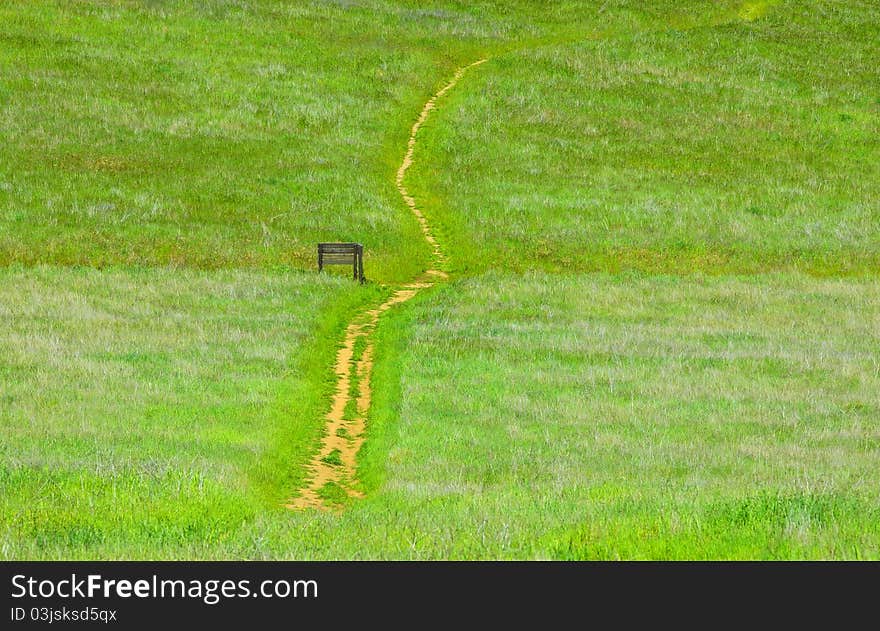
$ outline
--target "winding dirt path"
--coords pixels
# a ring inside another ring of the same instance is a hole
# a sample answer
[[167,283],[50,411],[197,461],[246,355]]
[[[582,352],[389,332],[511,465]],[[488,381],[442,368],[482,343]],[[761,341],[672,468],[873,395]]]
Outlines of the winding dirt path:
[[357,487],[356,457],[365,439],[366,419],[371,403],[371,382],[374,348],[374,332],[383,313],[396,305],[409,300],[421,291],[448,277],[442,269],[446,259],[427,219],[405,187],[404,182],[407,171],[412,165],[418,132],[436,106],[438,100],[458,83],[468,70],[487,61],[481,59],[458,69],[448,83],[426,102],[411,130],[405,155],[396,175],[395,182],[400,195],[417,220],[425,239],[432,249],[431,267],[417,279],[396,289],[390,298],[380,305],[357,314],[347,326],[341,347],[337,353],[334,370],[338,380],[326,421],[324,435],[319,449],[307,466],[309,474],[307,483],[286,506],[291,509],[327,509],[339,504],[346,497],[362,497]]

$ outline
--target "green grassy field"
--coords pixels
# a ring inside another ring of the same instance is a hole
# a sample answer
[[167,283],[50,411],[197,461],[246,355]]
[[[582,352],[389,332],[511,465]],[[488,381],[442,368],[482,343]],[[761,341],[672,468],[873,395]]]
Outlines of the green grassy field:
[[349,309],[365,296],[353,296],[339,280],[295,274],[257,274],[247,271],[90,270],[40,266],[32,269],[10,268],[0,273],[0,314],[5,326],[0,334],[2,429],[0,489],[3,523],[0,546],[6,556],[23,544],[38,547],[26,553],[64,556],[77,547],[99,545],[114,531],[128,538],[134,554],[150,556],[150,545],[193,537],[210,546],[231,525],[248,518],[301,482],[303,471],[289,464],[307,459],[319,436],[330,362],[321,347],[334,344]]
[[[880,9],[868,2],[548,2],[283,2],[61,1],[5,2],[0,15],[0,382],[0,558],[880,558],[880,141]],[[489,57],[446,96],[420,133],[407,183],[448,255],[452,279],[384,315],[377,333],[372,405],[357,471],[366,495],[337,512],[289,511],[282,505],[302,483],[334,385],[331,364],[350,313],[380,301],[427,266],[430,250],[393,184],[411,126],[423,104],[460,65]],[[359,240],[367,245],[367,287],[314,273],[313,247],[318,240]]]
[[441,299],[423,302],[410,314],[412,330],[401,359],[400,421],[389,432],[386,477],[367,521],[380,521],[382,507],[392,503],[400,512],[381,532],[403,519],[419,537],[411,550],[398,541],[395,556],[618,558],[700,558],[877,557],[880,517],[877,491],[880,468],[880,284],[875,280],[817,280],[801,275],[710,277],[508,274],[493,273],[452,284]]
[[[880,143],[877,41],[880,34],[876,8],[866,3],[788,3],[759,20],[681,31],[624,34],[610,38],[527,49],[492,60],[467,89],[454,94],[442,123],[428,129],[417,154],[433,166],[416,172],[416,192],[429,200],[461,269],[618,271],[736,273],[799,270],[821,275],[875,273],[880,266]],[[477,245],[485,253],[479,260],[471,256]]]

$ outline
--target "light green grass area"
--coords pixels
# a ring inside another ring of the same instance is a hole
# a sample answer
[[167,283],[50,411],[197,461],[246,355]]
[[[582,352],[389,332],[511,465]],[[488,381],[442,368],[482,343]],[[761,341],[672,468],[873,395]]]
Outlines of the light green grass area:
[[[13,1],[0,6],[0,423],[0,558],[326,559],[337,558],[880,558],[880,72],[880,9],[869,1],[481,2],[394,0],[79,0]],[[489,56],[442,99],[421,131],[407,183],[448,256],[453,280],[387,312],[377,330],[372,405],[357,474],[367,498],[352,502],[340,485],[321,491],[338,512],[291,512],[281,505],[302,483],[335,385],[332,364],[348,317],[424,270],[431,252],[393,183],[412,124],[427,99],[462,65]],[[366,244],[368,286],[314,273],[314,243],[350,239]]]
[[[396,340],[392,365],[383,359],[381,389],[398,388],[392,417],[372,423],[361,470],[371,493],[341,513],[293,512],[256,503],[240,476],[258,455],[256,437],[225,418],[227,437],[195,447],[193,437],[173,439],[175,423],[152,435],[174,443],[167,468],[135,456],[114,475],[99,469],[101,449],[93,444],[84,462],[76,463],[71,447],[55,448],[75,473],[37,475],[25,467],[6,474],[6,483],[19,494],[18,515],[7,526],[7,550],[15,556],[256,558],[876,558],[880,555],[880,428],[880,284],[873,280],[816,280],[800,275],[718,278],[491,274],[456,283],[397,314],[385,335]],[[69,431],[88,444],[76,422]]]
[[[399,423],[389,431],[386,476],[377,498],[358,510],[379,523],[387,504],[396,512],[387,526],[375,526],[378,551],[391,544],[394,556],[622,558],[727,558],[880,557],[880,284],[876,281],[822,280],[799,275],[682,279],[677,277],[525,275],[491,274],[453,284],[436,300],[422,302],[411,316],[414,325],[400,364]],[[414,541],[381,539],[401,526]]]
[[819,274],[876,272],[880,265],[880,69],[880,13],[875,3],[785,2],[758,21],[741,20],[711,28],[622,34],[593,41],[540,47],[498,57],[473,78],[469,89],[456,92],[442,118],[427,129],[415,157],[433,166],[416,172],[414,190],[430,201],[433,220],[441,222],[460,269],[558,270],[741,273],[795,268]]
[[223,531],[279,501],[302,481],[303,470],[289,465],[308,458],[320,435],[324,400],[333,385],[328,376],[331,360],[323,350],[334,346],[349,309],[364,297],[347,291],[347,283],[329,278],[319,281],[301,274],[271,274],[237,271],[208,273],[162,270],[97,270],[40,267],[0,271],[0,434],[0,550],[4,556],[66,556],[78,548],[99,545],[114,532],[130,542],[126,554],[149,556],[153,547],[171,541],[178,545],[193,537],[210,546]]

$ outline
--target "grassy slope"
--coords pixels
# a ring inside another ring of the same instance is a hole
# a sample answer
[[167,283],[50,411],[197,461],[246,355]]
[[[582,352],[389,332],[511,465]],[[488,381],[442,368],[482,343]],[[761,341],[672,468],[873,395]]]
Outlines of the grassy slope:
[[[420,269],[428,248],[390,181],[413,112],[461,59],[469,59],[476,38],[489,41],[509,29],[501,18],[479,22],[460,7],[437,12],[382,1],[348,7],[323,3],[125,2],[6,2],[0,12],[0,124],[5,141],[0,154],[0,263],[10,266],[4,275],[3,395],[0,400],[3,556],[67,556],[114,546],[112,532],[126,542],[113,550],[120,556],[153,556],[165,547],[207,549],[260,511],[273,509],[298,486],[321,426],[333,352],[345,317],[353,306],[377,298],[380,292],[277,271],[292,267],[312,268],[315,240],[357,239],[367,244],[369,277],[383,280],[408,279]],[[222,271],[199,275],[181,268],[250,268],[248,275]],[[70,264],[112,268],[102,272],[64,270]],[[444,36],[451,42],[440,55],[434,44]]]
[[[437,82],[484,49],[572,24],[573,11],[594,24],[600,16],[563,2],[532,20],[529,4],[376,2],[339,5],[316,2],[217,2],[11,2],[0,8],[0,127],[6,140],[0,154],[0,263],[7,266],[3,316],[11,322],[3,341],[2,449],[4,556],[179,555],[211,556],[216,545],[261,511],[272,511],[304,474],[300,466],[319,432],[332,351],[347,306],[376,297],[373,289],[354,295],[339,286],[264,270],[312,266],[314,240],[356,239],[367,243],[369,276],[382,280],[404,280],[420,270],[427,248],[391,183],[412,117]],[[232,323],[213,311],[229,308],[252,320],[234,345],[224,337]],[[260,337],[273,348],[273,362],[252,366],[247,350]],[[251,268],[250,275],[195,275],[184,268],[230,268]],[[244,282],[262,299],[243,306],[234,294],[248,295]],[[63,269],[70,264],[104,268],[103,272]],[[281,327],[282,311],[290,309],[295,319]],[[161,321],[158,327],[143,318],[147,312]],[[279,321],[265,330],[267,312]],[[228,302],[213,294],[230,291]],[[632,13],[623,2],[620,17]]]
[[[874,3],[788,3],[783,4],[759,21],[681,31],[623,34],[607,39],[524,50],[492,60],[466,89],[454,94],[441,122],[427,129],[415,158],[433,166],[416,172],[415,191],[431,202],[432,217],[442,225],[459,268],[473,272],[488,268],[605,271],[633,268],[646,271],[730,273],[793,269],[828,275],[873,272],[880,266],[880,223],[876,220],[880,186],[880,75],[876,42],[880,36],[880,17]],[[480,260],[472,255],[477,245],[484,254]]]
[[[730,20],[741,3],[602,3],[585,10],[582,3],[556,2],[536,16],[530,3],[228,3],[210,2],[4,4],[0,125],[11,141],[0,154],[0,250],[4,262],[268,267],[309,265],[313,240],[355,237],[369,244],[374,279],[401,280],[419,268],[426,252],[390,183],[412,116],[451,67],[486,51],[513,50],[475,73],[425,130],[413,175],[420,199],[442,231],[459,269],[618,270],[698,273],[694,280],[491,274],[421,297],[383,327],[370,439],[360,460],[371,497],[342,514],[291,514],[275,504],[310,444],[319,419],[342,288],[303,285],[300,277],[252,271],[257,287],[300,286],[302,301],[284,305],[272,298],[244,309],[253,316],[294,311],[299,340],[292,344],[279,324],[265,340],[288,350],[285,361],[250,368],[217,390],[206,373],[160,383],[154,401],[101,412],[112,392],[149,390],[162,363],[160,331],[123,323],[108,337],[87,341],[88,324],[71,315],[43,323],[24,303],[9,302],[23,334],[6,336],[11,356],[29,356],[29,340],[43,338],[71,351],[103,343],[147,355],[146,371],[115,382],[118,361],[88,359],[101,377],[89,391],[76,370],[53,388],[55,410],[72,410],[110,446],[59,447],[50,468],[16,458],[53,433],[15,417],[15,443],[4,437],[4,557],[218,557],[877,556],[876,500],[867,489],[876,468],[876,355],[821,327],[823,317],[868,336],[878,327],[875,281],[815,281],[802,275],[706,280],[699,273],[796,268],[828,275],[866,271],[876,259],[872,154],[871,60],[869,6],[820,4],[829,41],[785,65],[815,23],[792,2],[776,10],[794,19],[669,35],[657,31]],[[225,272],[189,289],[193,272],[117,270],[91,276],[80,301],[116,300],[121,322],[139,311],[138,288],[166,286],[160,315],[175,309],[172,292],[192,296],[177,333],[181,360],[195,347],[213,371],[240,365],[248,350],[207,340],[198,322],[214,304],[205,283],[238,281]],[[755,160],[766,180],[743,168],[749,200],[709,173],[687,173],[692,155],[709,155],[715,169],[739,169],[723,124],[749,102],[772,105],[760,120],[778,140],[737,124],[752,153],[787,156],[781,163]],[[789,134],[809,150],[831,126],[842,100],[856,156],[840,153],[841,136],[829,145],[844,162],[818,162],[819,187],[797,177]],[[796,98],[815,77],[812,56],[826,49],[862,71],[824,82],[816,120],[790,118],[783,98]],[[218,432],[187,440],[212,454],[188,468],[161,446],[183,426],[213,414]],[[53,295],[81,272],[15,268],[4,273]],[[37,376],[12,366],[19,394],[0,399],[0,418],[9,424]],[[135,457],[118,422],[156,422]],[[490,245],[488,262],[471,259],[468,246],[487,239],[522,247],[522,260]],[[179,397],[189,417],[146,414],[170,397]],[[760,44],[764,69],[727,60]],[[696,125],[708,106],[722,122],[685,134],[674,125]],[[547,251],[560,237],[585,234],[588,247]],[[692,424],[712,422],[694,466]],[[659,334],[664,354],[648,352],[633,331]],[[55,414],[49,429],[77,440],[76,425]],[[705,68],[712,53],[724,62],[724,84]],[[325,300],[338,304],[322,329],[314,317]],[[730,449],[752,450],[748,468],[730,462]],[[790,464],[796,448],[814,464],[813,474]],[[816,210],[831,199],[841,231]],[[604,339],[576,335],[598,322],[608,331]],[[51,357],[31,355],[37,374],[48,374]],[[632,65],[646,79],[615,85]],[[570,376],[578,370],[595,378],[590,391]],[[595,67],[609,84],[596,101]],[[789,403],[777,390],[780,385],[804,396]],[[700,210],[700,199],[727,204],[722,207]],[[309,417],[305,434],[288,420]],[[282,379],[282,365],[306,376]],[[770,68],[777,83],[757,81]],[[607,425],[586,411],[609,413]],[[119,85],[122,66],[132,81]],[[737,97],[739,80],[751,89]]]
[[609,22],[632,26],[650,19],[631,2],[585,9],[579,3],[557,2],[536,16],[531,3],[385,2],[376,0],[352,3],[229,1],[77,2],[5,2],[0,11],[0,132],[6,141],[0,153],[0,263],[179,265],[203,268],[312,267],[316,240],[357,240],[366,244],[370,277],[385,281],[406,281],[422,269],[429,250],[392,184],[413,118],[435,87],[458,66],[492,50],[543,37],[561,37],[566,30],[592,31]]
[[[397,419],[374,431],[388,449],[383,488],[409,539],[383,542],[377,549],[401,556],[616,558],[879,558],[877,365],[878,171],[877,9],[872,4],[782,3],[766,21],[671,33],[655,32],[578,44],[565,43],[494,59],[427,129],[415,159],[432,166],[415,172],[417,193],[443,231],[460,273],[486,270],[608,271],[618,276],[480,275],[411,314],[419,323],[412,339],[397,347],[406,359],[389,391],[401,393]],[[376,443],[366,455],[369,472],[380,467]],[[618,275],[626,268],[665,277]]]
[[384,430],[391,435],[383,488],[367,506],[355,506],[344,524],[373,521],[381,535],[361,534],[367,554],[425,557],[705,558],[880,557],[880,478],[880,351],[880,284],[875,280],[818,280],[802,275],[695,277],[620,275],[491,274],[454,283],[437,300],[421,302],[409,316],[414,330],[402,347],[399,425]]
[[[395,329],[384,328],[384,350],[394,344],[393,360],[380,363],[381,392],[401,379],[398,393],[376,401],[399,410],[393,419],[375,418],[361,468],[372,493],[340,514],[292,513],[277,507],[235,509],[247,497],[223,492],[231,507],[200,513],[212,529],[177,530],[188,521],[164,515],[156,522],[137,514],[121,528],[102,528],[100,541],[58,541],[74,531],[70,524],[45,540],[58,548],[26,549],[28,555],[114,556],[276,558],[878,558],[880,439],[875,421],[880,410],[880,286],[875,280],[818,280],[802,275],[679,278],[674,276],[501,274],[458,281],[433,295],[424,296],[394,316]],[[96,518],[79,516],[77,526]]]
[[5,322],[0,338],[0,463],[0,548],[5,554],[65,556],[80,546],[101,545],[112,531],[129,538],[130,554],[150,556],[152,546],[166,539],[181,544],[192,538],[211,546],[231,525],[252,518],[267,502],[274,503],[298,483],[302,471],[289,465],[307,458],[321,431],[319,420],[329,388],[329,361],[321,346],[332,347],[346,318],[346,308],[362,298],[345,291],[346,282],[298,275],[245,272],[181,272],[39,268],[0,271],[0,318]]
[[239,267],[312,266],[314,243],[321,240],[358,240],[366,243],[371,277],[404,281],[420,270],[427,252],[415,223],[398,202],[391,178],[409,121],[432,86],[430,77],[442,78],[462,59],[470,58],[476,38],[490,39],[494,33],[462,14],[451,14],[443,30],[457,27],[457,41],[438,56],[426,40],[441,20],[383,3],[350,8],[322,3],[210,3],[16,2],[0,8],[0,104],[0,132],[6,140],[0,159],[0,262],[151,265],[168,263],[205,268]]

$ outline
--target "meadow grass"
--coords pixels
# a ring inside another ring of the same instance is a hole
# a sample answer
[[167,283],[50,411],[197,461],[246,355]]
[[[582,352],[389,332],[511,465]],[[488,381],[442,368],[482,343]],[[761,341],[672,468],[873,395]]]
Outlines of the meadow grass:
[[877,495],[880,448],[877,420],[880,409],[880,286],[875,279],[815,279],[802,274],[739,276],[552,275],[492,273],[458,282],[402,308],[388,328],[376,402],[393,401],[393,412],[373,417],[360,471],[370,483],[371,494],[339,515],[297,515],[290,525],[263,516],[264,556],[292,558],[769,559],[880,558],[880,499]]
[[874,280],[815,279],[801,275],[729,277],[511,275],[494,273],[450,285],[440,299],[421,303],[410,316],[414,323],[401,360],[399,422],[391,429],[384,482],[376,501],[411,507],[425,519],[412,527],[423,538],[412,555],[446,554],[454,557],[673,558],[774,558],[877,557],[880,553],[878,474],[880,470],[880,285]]
[[[0,558],[879,558],[880,416],[878,172],[877,8],[866,2],[553,2],[353,1],[53,1],[4,3],[0,14],[0,346]],[[429,250],[393,182],[414,116],[457,66],[491,57],[445,97],[421,132],[407,182],[448,254],[455,280],[387,313],[377,331],[373,401],[357,474],[367,499],[352,502],[341,487],[324,490],[339,512],[290,512],[281,505],[303,481],[333,386],[331,365],[347,318],[356,307],[380,302],[389,289],[311,275],[316,240],[358,240],[367,245],[367,276],[384,284],[409,280],[427,265]]]
[[0,10],[0,95],[3,105],[0,129],[6,143],[0,154],[0,262],[94,265],[173,265],[206,268],[313,267],[316,241],[361,241],[367,246],[367,271],[373,279],[406,280],[420,270],[428,251],[388,177],[404,139],[409,118],[431,86],[422,76],[443,76],[467,53],[469,34],[465,24],[461,44],[440,58],[419,41],[437,21],[429,16],[416,20],[381,3],[372,10],[325,3],[219,2],[59,2],[7,2]]
[[320,436],[324,403],[333,387],[326,348],[334,348],[350,309],[381,291],[350,292],[346,281],[295,274],[240,271],[100,270],[42,267],[5,269],[0,274],[0,376],[0,506],[0,549],[5,557],[26,542],[61,556],[79,546],[100,543],[111,530],[130,535],[132,554],[149,556],[150,547],[166,539],[197,537],[214,542],[217,523],[226,528],[270,504],[280,504],[302,480],[305,472],[292,464],[308,459]]
[[432,167],[415,171],[412,189],[428,208],[461,273],[488,269],[615,271],[630,269],[663,273],[746,273],[797,269],[823,275],[875,273],[880,265],[880,222],[876,221],[880,194],[880,57],[875,44],[880,36],[880,10],[875,3],[782,2],[758,21],[740,20],[712,27],[625,33],[585,41],[518,50],[494,58],[470,79],[469,88],[452,94],[444,112],[427,126],[414,158]]
[[[12,1],[0,6],[0,136],[0,264],[122,265],[172,265],[202,268],[312,268],[317,241],[358,241],[365,244],[368,276],[383,281],[407,281],[425,268],[429,252],[416,223],[393,186],[393,175],[403,154],[409,127],[422,104],[457,66],[519,42],[558,37],[573,29],[591,33],[601,25],[647,23],[657,9],[646,11],[629,1],[589,7],[562,1],[536,13],[531,3],[385,2],[150,1]],[[720,3],[729,12],[733,2]]]
[[[7,481],[29,490],[27,496],[17,490],[20,514],[7,523],[6,554],[15,557],[286,558],[880,558],[880,436],[876,422],[880,408],[880,285],[875,280],[815,279],[799,274],[741,277],[508,274],[495,273],[456,282],[400,309],[387,320],[379,350],[377,399],[387,416],[373,415],[360,466],[369,497],[347,504],[344,512],[290,512],[276,505],[259,506],[251,494],[226,479],[224,460],[242,457],[231,447],[197,478],[189,454],[162,472],[174,483],[146,475],[76,477],[79,487],[54,480],[39,493],[31,485],[43,480],[30,469]],[[328,500],[345,504],[345,498],[328,490]],[[128,503],[136,496],[144,508]]]

